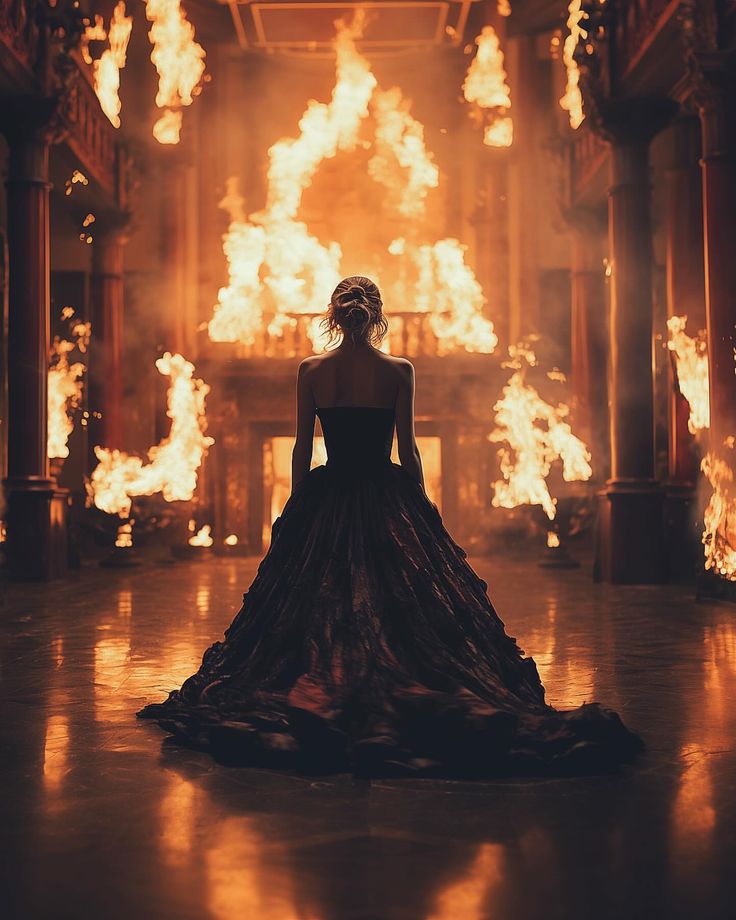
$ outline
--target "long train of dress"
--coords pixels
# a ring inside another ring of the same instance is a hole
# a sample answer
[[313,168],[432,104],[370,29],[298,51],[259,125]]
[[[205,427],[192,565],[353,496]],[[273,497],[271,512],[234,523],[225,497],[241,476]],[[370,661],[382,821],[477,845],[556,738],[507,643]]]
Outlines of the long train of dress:
[[[631,760],[643,745],[615,713],[593,703],[562,712],[548,707],[534,661],[524,656],[491,606],[484,584],[446,530],[438,512],[417,483],[381,451],[358,464],[357,445],[347,446],[346,423],[322,418],[326,436],[332,430],[332,455],[345,461],[315,469],[302,481],[273,527],[272,542],[230,628],[205,653],[200,669],[164,702],[147,706],[138,715],[156,720],[179,741],[208,749],[223,762],[299,769],[306,772],[353,771],[360,774],[480,776],[598,772]],[[372,445],[379,436],[362,431]]]

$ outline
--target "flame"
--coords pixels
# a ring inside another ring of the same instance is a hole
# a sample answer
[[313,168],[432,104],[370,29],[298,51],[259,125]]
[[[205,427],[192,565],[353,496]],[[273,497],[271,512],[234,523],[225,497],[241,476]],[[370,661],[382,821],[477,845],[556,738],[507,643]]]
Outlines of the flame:
[[667,347],[675,356],[678,383],[680,391],[690,406],[690,413],[688,421],[688,428],[691,434],[695,435],[710,426],[709,373],[705,331],[701,330],[695,337],[688,336],[685,331],[688,316],[672,316],[667,321],[669,336]]
[[556,515],[556,501],[550,494],[546,481],[553,462],[561,459],[563,466],[563,477],[566,482],[588,480],[592,474],[590,463],[591,455],[583,441],[576,437],[566,419],[570,409],[565,404],[551,405],[542,398],[535,388],[525,382],[525,369],[536,364],[536,356],[528,349],[520,346],[510,350],[514,371],[502,392],[502,397],[494,406],[496,427],[488,436],[490,441],[506,444],[499,451],[502,479],[493,483],[494,495],[492,502],[494,507],[514,508],[522,504],[540,505],[551,521]]
[[224,544],[230,546],[234,546],[238,544],[238,538],[237,534],[229,534],[224,540]]
[[547,534],[547,540],[546,540],[548,548],[556,548],[560,546],[560,540],[559,536],[556,532],[552,531],[548,531]]
[[209,547],[213,545],[214,541],[211,535],[211,525],[204,524],[196,534],[189,538],[188,543],[190,546],[205,547]]
[[567,25],[568,31],[563,47],[563,62],[566,69],[567,77],[565,93],[560,100],[560,106],[568,113],[570,126],[576,130],[584,120],[583,101],[582,94],[579,86],[580,72],[574,56],[580,39],[586,39],[588,35],[587,31],[581,26],[582,21],[588,18],[588,14],[582,9],[582,0],[569,0]]
[[338,151],[355,149],[361,121],[368,115],[368,106],[376,81],[366,60],[355,51],[354,40],[360,33],[364,16],[357,15],[351,27],[341,27],[336,38],[336,82],[329,105],[311,99],[299,122],[300,136],[278,140],[269,150],[267,206],[263,212],[246,217],[235,179],[229,180],[227,193],[220,205],[230,213],[231,223],[223,239],[229,270],[229,285],[220,290],[213,317],[207,327],[213,341],[240,341],[252,345],[256,333],[262,328],[264,293],[272,296],[269,332],[278,335],[288,324],[294,324],[285,312],[311,312],[315,298],[332,289],[339,279],[340,247],[336,242],[324,247],[296,217],[303,194],[323,160],[334,157]]
[[[91,324],[78,321],[71,324],[72,341],[55,337],[51,350],[51,364],[48,371],[47,386],[48,399],[47,420],[47,454],[49,458],[65,458],[69,456],[68,439],[74,427],[74,413],[81,403],[83,391],[83,377],[86,369],[84,364],[80,362],[69,363],[69,354],[76,349],[83,354],[86,350],[91,332]],[[66,307],[62,313],[64,319],[71,318],[74,311]]]
[[708,480],[713,490],[707,507],[704,514],[705,529],[702,538],[705,555],[705,569],[731,581],[736,581],[736,493],[734,492],[733,471],[731,464],[713,452],[708,452],[701,462],[701,469]]
[[[134,18],[126,16],[126,8],[124,0],[119,0],[114,10],[107,35],[110,47],[104,51],[99,59],[93,62],[94,87],[103,111],[115,128],[119,128],[121,104],[119,96],[120,78],[120,70],[125,67],[127,49]],[[102,39],[106,37],[103,29]]]
[[[356,148],[361,124],[371,113],[376,131],[368,170],[371,177],[386,187],[395,213],[414,222],[425,213],[427,194],[439,184],[439,171],[425,143],[423,125],[412,117],[399,89],[380,90],[367,60],[356,51],[355,40],[360,36],[365,14],[357,13],[350,27],[339,23],[336,39],[336,81],[329,104],[311,100],[300,120],[298,137],[278,140],[268,152],[266,208],[248,216],[235,179],[230,179],[221,205],[231,219],[222,241],[228,265],[228,286],[221,288],[208,329],[211,340],[254,344],[265,327],[270,336],[279,336],[296,322],[292,314],[311,313],[341,277],[342,250],[337,241],[322,245],[297,218],[303,194],[323,161]],[[453,238],[428,244],[402,239],[401,246],[390,244],[388,254],[401,257],[418,275],[414,288],[403,287],[397,300],[414,305],[414,309],[432,314],[431,325],[440,342],[441,353],[460,347],[470,351],[492,353],[497,343],[492,323],[480,314],[486,298],[465,258],[466,247]],[[327,342],[318,318],[312,318],[306,331],[315,351],[322,351]]]
[[481,311],[485,301],[481,286],[464,259],[465,247],[455,239],[448,238],[429,245],[420,246],[414,257],[417,263],[420,279],[415,295],[416,308],[431,312],[430,322],[433,330],[438,339],[438,352],[442,355],[461,347],[470,352],[493,353],[498,341],[491,321],[482,316]]
[[0,521],[0,544],[6,542],[7,538],[7,532],[5,523],[2,521]]
[[[413,217],[423,214],[428,190],[439,185],[439,170],[425,146],[423,125],[411,116],[399,88],[395,87],[389,90],[375,92],[372,101],[372,110],[375,120],[375,141],[374,152],[368,164],[369,174],[393,193],[397,212],[406,217]],[[397,164],[404,174],[397,172]]]
[[489,146],[504,147],[511,145],[513,138],[513,123],[508,113],[511,107],[510,89],[507,83],[507,76],[504,66],[504,57],[497,34],[492,26],[485,26],[475,40],[478,47],[477,53],[470,65],[463,86],[463,91],[466,101],[474,104],[480,109],[489,110],[490,120],[485,129],[484,136],[484,143]]
[[191,500],[197,483],[197,472],[206,451],[215,441],[206,435],[205,400],[210,388],[201,380],[193,377],[194,366],[180,355],[167,352],[155,362],[158,372],[171,378],[167,399],[167,414],[172,421],[169,436],[148,451],[148,462],[119,450],[95,446],[95,453],[99,462],[92,474],[87,488],[90,498],[98,508],[108,513],[130,514],[131,497],[161,492],[166,501]]
[[511,15],[512,11],[510,0],[497,0],[497,11],[499,15],[503,17],[507,17]]
[[129,548],[133,546],[132,528],[134,523],[134,519],[130,519],[119,526],[116,537],[115,543],[115,547],[120,548]]
[[175,144],[179,142],[182,119],[181,107],[190,105],[200,88],[205,69],[205,50],[194,40],[195,31],[182,9],[180,0],[146,0],[146,17],[152,23],[148,38],[153,46],[151,59],[159,75],[158,91],[156,97],[156,106],[165,110],[154,126],[153,135],[161,144]]
[[104,20],[103,16],[95,13],[93,21],[88,21],[84,31],[80,39],[80,49],[83,60],[89,65],[93,65],[93,59],[89,50],[89,45],[91,41],[104,41],[107,35],[104,25]]

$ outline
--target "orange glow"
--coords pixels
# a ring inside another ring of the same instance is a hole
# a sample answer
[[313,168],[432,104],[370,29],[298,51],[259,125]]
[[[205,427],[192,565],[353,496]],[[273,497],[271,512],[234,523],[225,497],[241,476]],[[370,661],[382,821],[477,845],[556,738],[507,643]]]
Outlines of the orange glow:
[[576,49],[581,38],[586,40],[588,33],[580,24],[588,17],[582,8],[582,0],[569,0],[567,25],[568,31],[563,47],[563,62],[566,68],[567,78],[565,93],[560,100],[560,106],[568,113],[570,126],[576,130],[584,120],[583,102],[582,95],[579,85],[580,71],[574,56]]
[[445,887],[437,896],[434,910],[428,915],[428,920],[455,920],[460,917],[464,920],[483,920],[489,916],[489,898],[503,879],[503,867],[504,847],[499,844],[484,843],[479,846],[477,853],[467,872],[458,880]]
[[224,544],[230,546],[234,546],[238,544],[238,538],[237,534],[229,534],[224,540]]
[[550,548],[556,548],[560,546],[560,539],[558,534],[553,531],[548,531],[547,536],[547,546]]
[[736,581],[736,494],[734,490],[734,479],[732,466],[726,460],[709,451],[701,461],[701,469],[711,486],[712,492],[704,514],[705,529],[702,538],[705,554],[705,569],[731,581]]
[[68,717],[63,715],[50,715],[47,720],[45,741],[44,745],[43,776],[44,785],[48,791],[56,791],[61,785],[69,769],[68,765],[70,740],[69,723]]
[[130,520],[121,524],[118,529],[115,542],[115,546],[119,548],[128,548],[133,546],[132,528],[135,520]]
[[182,9],[180,0],[146,0],[146,18],[152,22],[148,38],[153,46],[151,59],[159,75],[158,91],[156,97],[156,106],[165,110],[154,126],[153,135],[161,144],[175,144],[179,143],[182,118],[181,107],[191,105],[200,88],[205,69],[205,50],[194,40],[195,31]]
[[88,494],[98,508],[109,513],[127,516],[131,510],[131,497],[161,492],[166,501],[190,500],[196,488],[198,471],[206,451],[215,441],[206,434],[205,398],[210,389],[202,380],[194,378],[194,366],[180,355],[167,352],[156,363],[157,370],[171,380],[167,396],[167,414],[172,422],[169,436],[148,451],[148,462],[119,450],[95,446],[95,453],[99,462],[88,484]]
[[[69,363],[69,354],[76,349],[82,354],[86,351],[91,332],[91,324],[77,321],[71,325],[72,341],[55,338],[51,348],[51,364],[49,368],[47,382],[47,453],[49,458],[65,458],[69,456],[68,439],[74,427],[74,413],[81,403],[85,365],[80,362]],[[70,308],[66,308],[62,315],[65,320],[74,314],[66,312]]]
[[[481,314],[486,301],[481,288],[465,258],[466,247],[455,238],[424,245],[419,238],[429,192],[439,185],[439,171],[425,143],[423,126],[409,113],[409,104],[398,89],[380,90],[367,60],[357,50],[354,43],[360,35],[365,15],[358,13],[351,26],[339,25],[335,41],[336,81],[329,104],[310,100],[300,120],[298,136],[278,140],[268,152],[266,208],[248,216],[235,179],[230,179],[222,206],[231,218],[223,243],[228,266],[228,284],[221,289],[207,330],[212,341],[240,342],[251,347],[263,332],[278,338],[297,324],[293,314],[315,314],[341,276],[342,247],[335,241],[322,244],[298,218],[302,197],[323,161],[357,148],[361,123],[371,116],[374,134],[368,166],[369,176],[387,189],[392,212],[411,222],[411,239],[394,240],[388,247],[387,271],[396,279],[407,266],[417,279],[412,283],[387,285],[385,299],[412,305],[408,308],[430,314],[440,353],[461,349],[489,354],[498,343],[490,320]],[[315,317],[306,326],[314,351],[322,351],[327,341]]]
[[529,349],[519,347],[509,350],[512,358],[508,365],[515,370],[502,392],[502,397],[494,406],[496,426],[489,436],[489,440],[505,445],[499,451],[502,479],[493,483],[494,495],[492,501],[494,507],[514,508],[523,504],[540,505],[551,521],[556,515],[556,501],[549,492],[546,481],[553,463],[561,459],[563,466],[563,477],[566,482],[588,480],[592,474],[590,463],[591,455],[583,441],[576,437],[566,419],[569,413],[569,407],[562,403],[554,406],[544,400],[535,388],[525,382],[526,367],[536,365],[536,356]]
[[[121,104],[119,96],[120,78],[120,70],[125,67],[127,49],[134,18],[126,16],[126,8],[124,0],[120,0],[115,7],[108,32],[109,48],[102,53],[101,57],[93,62],[94,87],[102,109],[115,128],[120,127],[120,116]],[[103,30],[102,38],[106,37]]]
[[669,336],[667,347],[675,356],[678,384],[680,391],[690,406],[690,413],[687,427],[692,435],[710,427],[709,375],[706,338],[704,330],[700,330],[694,338],[685,333],[687,316],[672,316],[667,321]]
[[485,129],[484,142],[487,146],[506,147],[511,145],[513,138],[513,123],[508,114],[511,106],[510,88],[507,83],[507,76],[504,66],[504,57],[497,34],[492,26],[485,26],[475,40],[478,47],[477,53],[470,65],[463,86],[465,100],[489,112],[490,120]]

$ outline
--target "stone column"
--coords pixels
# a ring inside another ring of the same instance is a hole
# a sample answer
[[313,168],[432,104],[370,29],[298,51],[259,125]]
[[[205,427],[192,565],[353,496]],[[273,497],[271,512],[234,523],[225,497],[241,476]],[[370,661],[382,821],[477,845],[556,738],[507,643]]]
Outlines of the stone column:
[[[127,239],[124,230],[117,228],[98,232],[93,243],[91,288],[92,300],[92,337],[90,349],[89,406],[91,410],[89,432],[91,448],[98,445],[110,448],[123,448],[122,409],[123,394],[122,377],[124,298],[124,250]],[[93,456],[90,461],[97,463]]]
[[47,580],[62,574],[66,567],[66,526],[64,508],[58,504],[56,486],[50,475],[47,453],[47,399],[49,348],[50,269],[49,223],[49,139],[37,124],[29,124],[19,115],[6,131],[9,144],[7,208],[9,271],[8,360],[8,474],[5,483],[7,502],[8,556],[11,577],[24,580]]
[[672,107],[665,102],[636,99],[609,103],[603,119],[610,143],[610,176],[608,222],[609,256],[612,268],[609,322],[610,355],[609,386],[611,473],[603,498],[599,526],[597,572],[602,579],[615,583],[656,583],[664,580],[663,521],[664,494],[655,476],[654,423],[653,395],[654,385],[652,274],[652,237],[650,207],[649,141],[671,115]]
[[577,404],[575,416],[576,427],[592,450],[594,474],[599,481],[606,478],[610,463],[608,455],[607,354],[607,311],[604,260],[605,215],[592,208],[576,207],[568,213],[571,233],[571,381]]
[[736,56],[732,52],[714,52],[695,56],[699,84],[696,96],[701,120],[703,219],[705,251],[705,288],[709,367],[711,423],[711,448],[719,452],[725,439],[736,435],[736,377],[734,373],[734,347],[736,343],[736,255],[734,248],[736,233]]

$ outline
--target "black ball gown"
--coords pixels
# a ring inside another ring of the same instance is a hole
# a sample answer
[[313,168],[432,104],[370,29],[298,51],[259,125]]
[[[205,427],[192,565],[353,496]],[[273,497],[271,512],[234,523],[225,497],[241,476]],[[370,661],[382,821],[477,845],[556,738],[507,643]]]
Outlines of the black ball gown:
[[147,706],[138,715],[156,720],[179,741],[207,749],[225,763],[280,767],[314,773],[344,771],[367,775],[484,776],[597,772],[631,759],[642,745],[614,713],[592,703],[564,713],[547,706],[536,666],[505,632],[481,581],[444,527],[439,513],[416,481],[389,460],[395,419],[392,408],[341,407],[318,410],[328,452],[328,463],[311,471],[298,485],[273,527],[271,545],[225,637],[206,650],[200,669],[164,702]]

